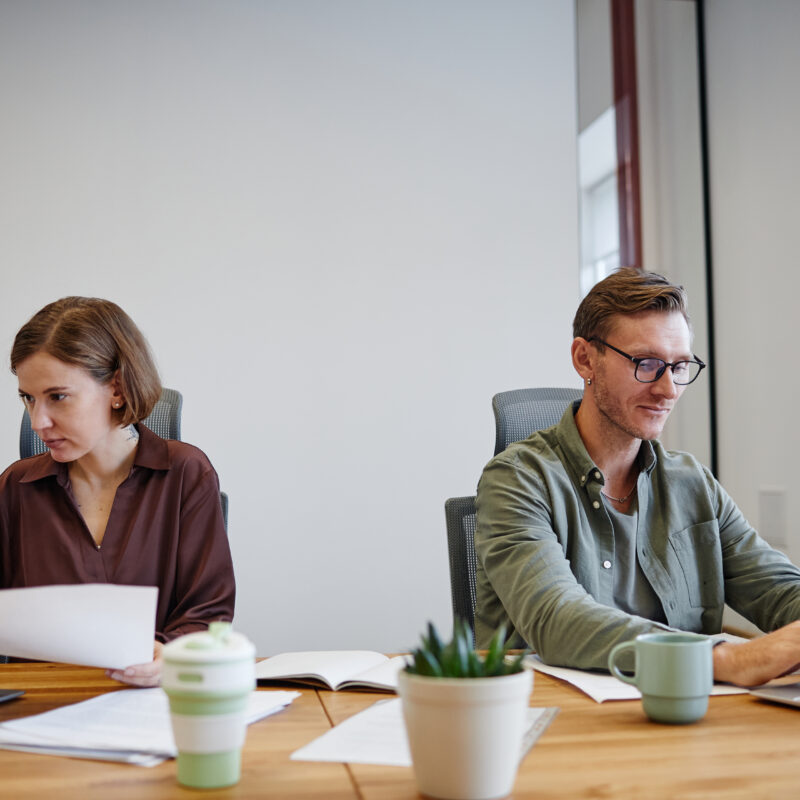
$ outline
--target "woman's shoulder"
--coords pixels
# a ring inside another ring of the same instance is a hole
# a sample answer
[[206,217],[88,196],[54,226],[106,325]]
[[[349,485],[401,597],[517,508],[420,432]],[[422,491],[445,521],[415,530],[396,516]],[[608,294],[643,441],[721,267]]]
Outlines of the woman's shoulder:
[[213,468],[211,464],[210,460],[203,450],[196,446],[184,441],[183,440],[165,440],[171,463],[175,465],[180,464],[198,463]]
[[197,474],[215,472],[208,457],[200,448],[181,440],[167,439],[162,438],[143,425],[138,425],[140,439],[136,462],[140,466],[148,467],[152,469],[185,472]]

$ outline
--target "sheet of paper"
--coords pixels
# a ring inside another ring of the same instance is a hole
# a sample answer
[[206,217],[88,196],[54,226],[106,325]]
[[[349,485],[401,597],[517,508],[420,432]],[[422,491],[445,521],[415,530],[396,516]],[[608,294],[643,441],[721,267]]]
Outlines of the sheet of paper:
[[152,660],[158,587],[125,586],[110,584],[75,584],[0,590],[0,653],[16,657],[118,669]]
[[[363,711],[346,720],[291,755],[291,760],[357,763],[409,767],[412,763],[408,745],[400,698],[377,702]],[[520,757],[524,756],[555,715],[558,709],[546,708],[532,708],[528,710],[527,730],[522,745]]]
[[[608,700],[625,700],[641,698],[641,694],[636,687],[621,681],[609,674],[546,665],[535,655],[526,656],[525,662],[536,670],[568,682],[582,691],[598,703]],[[746,689],[726,684],[714,684],[711,695],[729,695],[747,693]]]
[[[120,690],[101,695],[86,701],[62,707],[42,714],[21,718],[0,724],[0,748],[25,750],[77,757],[124,761],[147,766],[153,765],[176,754],[170,719],[168,698],[161,688]],[[249,698],[246,715],[248,724],[279,711],[291,703],[301,693],[282,691],[254,691]]]

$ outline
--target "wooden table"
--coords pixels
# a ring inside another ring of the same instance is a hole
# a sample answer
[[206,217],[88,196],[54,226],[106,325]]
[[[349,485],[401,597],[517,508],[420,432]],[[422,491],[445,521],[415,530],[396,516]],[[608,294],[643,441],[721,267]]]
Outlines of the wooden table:
[[[230,798],[243,799],[268,798],[352,800],[358,796],[346,765],[339,764],[291,762],[288,757],[292,752],[329,729],[331,725],[315,690],[304,689],[287,710],[249,726],[242,758],[242,779],[237,786],[222,790],[190,790],[177,785],[175,762],[171,760],[152,768],[0,750],[0,796],[14,800],[18,798],[47,798],[53,800],[158,800],[164,798]],[[106,679],[103,670],[52,664],[21,663],[0,665],[0,687],[26,689],[24,697],[0,705],[0,721],[42,712],[67,703],[76,702],[122,687],[118,682]]]
[[[637,701],[595,703],[576,689],[537,672],[532,703],[537,706],[559,706],[559,714],[521,765],[513,797],[535,800],[586,798],[697,800],[708,798],[767,799],[800,797],[800,710],[767,704],[745,695],[711,698],[709,712],[701,722],[688,726],[657,725],[646,720]],[[231,789],[199,792],[178,787],[172,760],[152,769],[0,750],[0,793],[8,798],[155,798],[239,798],[411,800],[418,798],[410,768],[331,764],[289,761],[289,753],[386,694],[304,690],[287,710],[250,726],[243,756],[242,781]],[[0,721],[38,712],[117,688],[100,670],[44,664],[0,664],[0,687],[27,689],[24,698],[0,705]]]

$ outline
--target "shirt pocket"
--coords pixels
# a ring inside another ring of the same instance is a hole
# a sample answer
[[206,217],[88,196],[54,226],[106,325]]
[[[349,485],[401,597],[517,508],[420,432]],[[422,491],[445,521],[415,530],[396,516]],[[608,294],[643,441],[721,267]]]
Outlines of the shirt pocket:
[[[724,599],[721,548],[719,537],[718,525],[716,521],[709,521],[691,526],[681,531],[669,534],[669,545],[677,563],[685,584],[690,604],[694,607],[711,608],[722,604]],[[680,575],[674,575],[676,583],[680,580]]]

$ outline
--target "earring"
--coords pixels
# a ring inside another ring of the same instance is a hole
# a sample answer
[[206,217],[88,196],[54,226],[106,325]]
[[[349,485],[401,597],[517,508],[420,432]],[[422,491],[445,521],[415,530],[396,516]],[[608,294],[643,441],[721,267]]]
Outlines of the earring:
[[592,380],[593,379],[589,378],[587,380],[587,385],[591,386],[590,385],[592,384]]
[[114,403],[114,408],[116,409],[120,408],[121,403],[117,401],[117,402]]

